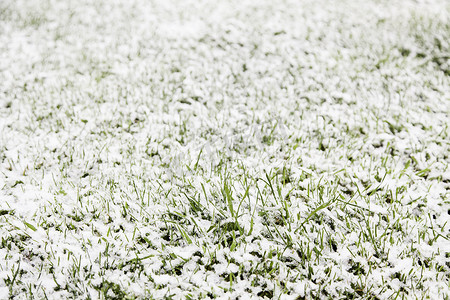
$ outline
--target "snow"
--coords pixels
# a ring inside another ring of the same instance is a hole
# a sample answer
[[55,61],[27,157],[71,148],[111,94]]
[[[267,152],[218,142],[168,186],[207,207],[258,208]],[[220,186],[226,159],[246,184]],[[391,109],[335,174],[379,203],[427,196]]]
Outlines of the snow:
[[242,299],[311,297],[323,289],[319,297],[343,297],[358,294],[358,285],[364,282],[363,291],[385,300],[399,292],[406,297],[439,298],[449,294],[449,152],[450,81],[448,73],[450,6],[443,0],[415,1],[246,1],[103,1],[5,0],[0,2],[0,281],[0,298],[57,298],[151,297]]

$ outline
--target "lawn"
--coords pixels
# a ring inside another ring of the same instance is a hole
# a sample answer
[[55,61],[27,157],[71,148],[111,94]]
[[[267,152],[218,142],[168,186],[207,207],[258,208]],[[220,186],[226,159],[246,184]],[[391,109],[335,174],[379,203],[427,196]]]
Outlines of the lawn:
[[415,299],[450,299],[450,3],[444,0],[415,1],[303,0],[224,1],[64,0],[0,0],[0,299]]

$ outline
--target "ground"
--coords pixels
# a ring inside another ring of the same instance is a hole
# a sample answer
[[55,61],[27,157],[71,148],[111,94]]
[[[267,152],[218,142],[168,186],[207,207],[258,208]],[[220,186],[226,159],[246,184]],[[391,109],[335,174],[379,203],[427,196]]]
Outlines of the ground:
[[449,299],[450,263],[450,45],[450,4],[445,0],[415,1],[247,1],[39,0],[2,0],[0,10],[0,298],[28,299],[198,299],[202,298],[233,299]]

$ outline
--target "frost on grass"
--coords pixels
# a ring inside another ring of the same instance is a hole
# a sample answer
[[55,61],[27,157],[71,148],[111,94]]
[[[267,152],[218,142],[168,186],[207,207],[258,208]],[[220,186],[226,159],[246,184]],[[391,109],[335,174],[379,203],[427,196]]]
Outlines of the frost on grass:
[[160,298],[281,299],[348,298],[446,298],[449,293],[450,267],[450,173],[449,4],[444,1],[257,1],[157,1],[8,1],[0,1],[0,298]]

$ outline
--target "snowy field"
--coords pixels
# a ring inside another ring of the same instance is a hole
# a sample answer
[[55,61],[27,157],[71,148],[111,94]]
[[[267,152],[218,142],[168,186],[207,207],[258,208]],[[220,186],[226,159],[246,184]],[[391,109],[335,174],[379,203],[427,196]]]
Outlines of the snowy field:
[[450,299],[450,3],[444,0],[420,1],[256,1],[0,0],[0,299],[358,299]]

